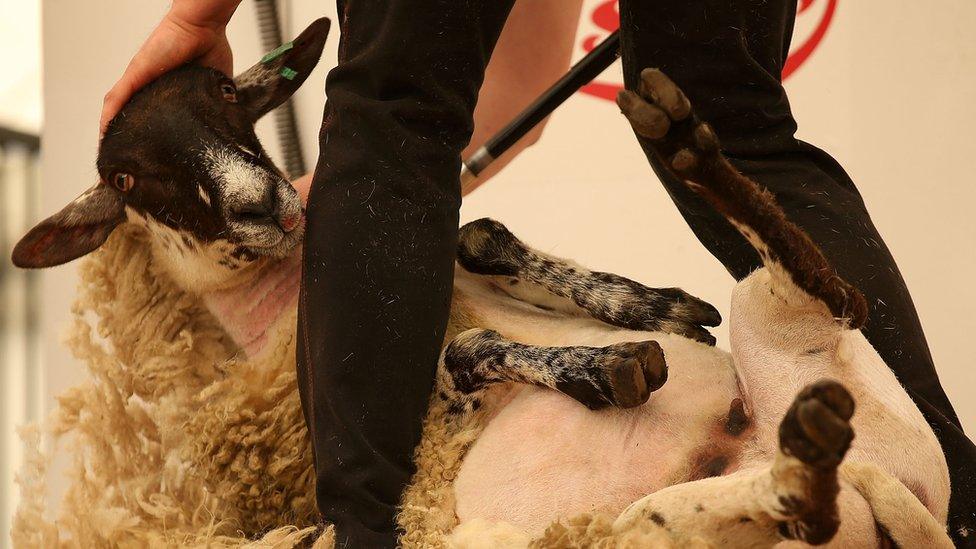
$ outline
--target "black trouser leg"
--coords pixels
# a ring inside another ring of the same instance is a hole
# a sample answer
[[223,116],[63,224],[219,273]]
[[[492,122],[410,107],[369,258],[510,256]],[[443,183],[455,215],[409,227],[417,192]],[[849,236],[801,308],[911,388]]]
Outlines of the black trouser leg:
[[336,525],[340,547],[387,547],[395,545],[394,514],[402,492],[413,471],[412,458],[426,410],[450,305],[458,224],[460,153],[471,137],[473,111],[489,58],[513,0],[348,0],[339,4],[341,35],[338,66],[330,73],[326,86],[328,101],[320,137],[320,155],[307,208],[308,219],[299,321],[299,387],[315,453],[318,507],[324,519]]
[[[807,231],[843,277],[862,290],[870,303],[870,317],[864,332],[932,424],[947,454],[953,486],[949,527],[957,543],[967,541],[958,532],[962,526],[976,531],[976,448],[963,434],[957,417],[940,384],[911,297],[891,255],[874,226],[854,184],[841,167],[826,153],[793,137],[796,127],[780,77],[788,50],[796,7],[796,0],[699,0],[694,2],[621,0],[621,43],[626,87],[634,89],[641,68],[659,67],[686,91],[701,118],[713,125],[730,160],[742,171],[772,191],[791,219]],[[644,146],[651,163],[687,222],[708,250],[739,280],[762,264],[755,252],[726,221],[655,161],[650,149]]]

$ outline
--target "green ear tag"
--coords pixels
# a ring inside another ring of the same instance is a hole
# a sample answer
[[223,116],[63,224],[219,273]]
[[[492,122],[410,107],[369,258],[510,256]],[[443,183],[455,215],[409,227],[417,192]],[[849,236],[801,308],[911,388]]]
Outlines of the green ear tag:
[[293,42],[288,42],[284,44],[269,52],[261,59],[261,63],[267,63],[279,57],[294,47]]
[[283,67],[280,73],[282,77],[288,80],[293,80],[298,74],[298,72],[288,67]]

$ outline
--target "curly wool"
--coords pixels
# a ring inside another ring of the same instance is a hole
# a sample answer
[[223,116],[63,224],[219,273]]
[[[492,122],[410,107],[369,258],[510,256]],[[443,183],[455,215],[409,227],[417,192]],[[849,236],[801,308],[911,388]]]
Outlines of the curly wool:
[[192,546],[223,547],[288,547],[320,532],[315,523],[312,464],[295,383],[293,334],[282,328],[275,338],[276,347],[258,362],[245,360],[196,297],[183,292],[154,269],[143,235],[136,229],[122,226],[99,251],[81,263],[79,293],[67,342],[75,357],[87,367],[91,380],[62,394],[46,428],[73,458],[67,474],[68,487],[55,520],[45,519],[43,501],[46,461],[38,452],[39,435],[27,438],[31,456],[20,479],[23,496],[11,534],[17,547]]
[[[144,235],[135,227],[123,226],[81,265],[79,292],[67,345],[87,368],[91,379],[61,395],[45,429],[73,458],[66,475],[68,486],[55,518],[46,517],[44,505],[47,460],[39,453],[41,431],[36,427],[24,431],[29,456],[18,480],[23,494],[11,534],[16,547],[290,547],[310,544],[320,549],[334,546],[334,532],[316,525],[311,451],[298,397],[294,359],[295,313],[288,314],[273,327],[272,348],[257,360],[246,360],[196,297],[179,290],[152,262]],[[452,484],[465,452],[480,432],[481,418],[475,417],[466,425],[447,425],[444,405],[434,400],[416,456],[418,471],[404,496],[398,520],[405,534],[401,541],[404,547],[444,547],[456,525]],[[586,516],[553,525],[532,548],[603,547],[669,546],[666,537],[652,525],[612,539],[609,519]],[[514,532],[504,525],[471,525],[460,530],[451,545],[474,539],[491,540]]]

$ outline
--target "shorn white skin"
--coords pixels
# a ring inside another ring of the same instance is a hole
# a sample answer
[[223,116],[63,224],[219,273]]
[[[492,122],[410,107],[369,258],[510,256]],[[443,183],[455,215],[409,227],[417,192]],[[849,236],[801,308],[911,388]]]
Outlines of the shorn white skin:
[[[939,443],[913,403],[861,333],[840,327],[825,306],[792,284],[763,268],[738,284],[732,294],[731,353],[670,334],[627,331],[584,317],[532,308],[497,291],[508,286],[460,271],[456,287],[481,320],[515,340],[546,346],[580,345],[603,346],[624,341],[656,340],[664,350],[670,371],[667,383],[638,408],[592,411],[558,392],[522,387],[489,423],[466,456],[456,481],[457,513],[462,523],[478,519],[508,523],[531,535],[537,535],[555,519],[600,510],[614,515],[631,506],[618,522],[623,523],[644,507],[660,506],[671,521],[683,517],[674,498],[691,507],[713,499],[736,510],[736,519],[749,511],[734,505],[759,500],[766,488],[762,483],[777,452],[777,426],[801,387],[825,377],[841,380],[854,396],[858,407],[852,421],[856,435],[847,461],[872,463],[921,492],[926,507],[941,525],[946,521],[949,491],[948,471]],[[877,543],[874,521],[864,497],[845,480],[840,497],[841,527],[832,545],[840,547]],[[703,455],[712,454],[728,458],[724,476],[670,486],[678,479],[687,478],[689,467]],[[722,432],[732,399],[743,398],[754,426],[746,437],[734,437]],[[692,531],[697,533],[704,522],[699,520]]]

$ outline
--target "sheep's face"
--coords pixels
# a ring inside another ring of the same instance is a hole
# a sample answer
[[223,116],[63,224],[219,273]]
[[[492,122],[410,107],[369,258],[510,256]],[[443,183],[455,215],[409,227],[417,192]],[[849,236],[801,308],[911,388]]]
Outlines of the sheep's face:
[[216,287],[259,258],[287,256],[301,240],[304,226],[302,202],[297,192],[264,151],[253,130],[256,120],[288,98],[304,81],[320,57],[329,26],[325,18],[315,22],[286,48],[267,58],[233,80],[212,69],[188,65],[168,73],[138,92],[111,122],[100,144],[97,166],[101,181],[57,214],[41,223],[17,245],[12,259],[23,267],[44,267],[67,262],[97,248],[120,222],[133,222],[147,228],[155,257],[186,289],[200,291]]
[[219,284],[227,277],[261,257],[280,257],[289,253],[300,242],[303,231],[302,206],[299,195],[266,154],[254,133],[254,88],[238,84],[214,70],[189,65],[165,75],[133,98],[113,121],[101,143],[97,165],[101,181],[122,200],[126,219],[147,228],[155,258],[185,287],[202,290]]

